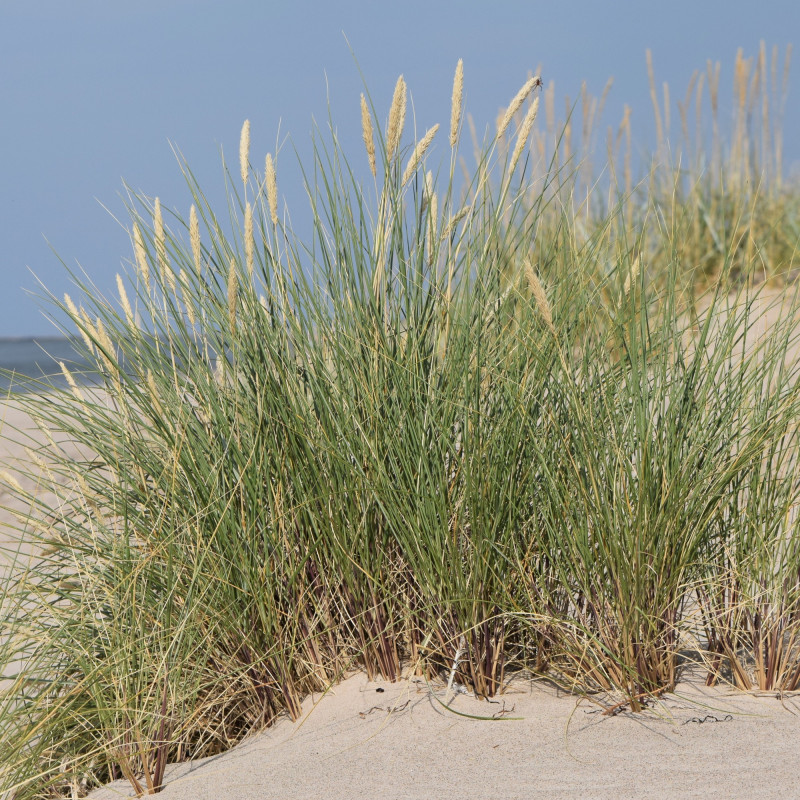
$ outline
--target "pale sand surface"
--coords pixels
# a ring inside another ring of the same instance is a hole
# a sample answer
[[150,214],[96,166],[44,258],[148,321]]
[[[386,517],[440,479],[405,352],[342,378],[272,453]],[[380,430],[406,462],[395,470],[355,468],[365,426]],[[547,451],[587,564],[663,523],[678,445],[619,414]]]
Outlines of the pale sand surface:
[[[425,682],[371,683],[358,674],[336,687],[314,707],[310,697],[297,724],[286,719],[223,755],[169,768],[162,800],[266,800],[270,798],[322,798],[326,800],[460,798],[464,800],[496,798],[732,798],[791,798],[800,795],[800,699],[751,696],[706,689],[700,681],[680,685],[678,691],[644,714],[605,717],[588,701],[579,701],[541,684],[518,682],[495,704],[460,694],[451,705],[459,712],[484,716],[503,712],[523,720],[471,720],[447,711],[433,699]],[[132,796],[129,784],[119,781],[90,795],[98,800]]]
[[[426,683],[413,680],[396,684],[368,683],[364,676],[356,674],[325,695],[306,699],[300,722],[282,721],[222,755],[168,768],[163,800],[265,800],[269,798],[320,798],[327,800],[427,798],[624,798],[665,797],[788,798],[800,796],[800,698],[749,695],[704,687],[700,676],[679,685],[678,690],[641,715],[602,716],[595,704],[567,696],[544,684],[516,681],[496,704],[458,694],[451,706],[460,713],[523,719],[472,720],[446,710],[434,698]],[[10,441],[12,428],[31,429],[30,419],[7,403],[0,403],[0,467],[55,500],[51,486],[19,475],[18,466],[26,457],[23,447]],[[132,796],[130,785],[122,780],[92,793],[97,800]],[[10,512],[0,510],[0,547],[14,546],[17,534],[9,526]],[[773,308],[759,321],[765,331],[779,311]],[[9,495],[0,487],[0,506],[9,505]],[[0,580],[8,559],[0,551]]]

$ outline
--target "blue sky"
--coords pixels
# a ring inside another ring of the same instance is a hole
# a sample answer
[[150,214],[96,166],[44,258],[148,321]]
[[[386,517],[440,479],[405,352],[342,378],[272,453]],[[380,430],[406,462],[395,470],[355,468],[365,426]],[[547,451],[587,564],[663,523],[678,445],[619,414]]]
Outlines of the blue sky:
[[[652,135],[652,115],[645,62],[645,49],[652,49],[658,83],[668,81],[675,97],[681,97],[694,69],[704,69],[707,59],[722,62],[722,112],[729,111],[733,65],[737,48],[754,57],[761,39],[784,50],[800,27],[800,3],[693,0],[600,2],[581,0],[510,2],[309,2],[250,2],[243,0],[0,0],[0,233],[0,337],[55,333],[30,291],[41,291],[37,279],[58,296],[71,289],[65,266],[84,269],[100,290],[113,295],[114,277],[130,254],[122,201],[123,182],[187,213],[189,200],[169,142],[178,146],[213,197],[221,190],[220,147],[235,165],[243,119],[251,119],[253,163],[274,147],[278,133],[288,134],[301,155],[308,152],[312,119],[326,120],[328,98],[346,147],[360,158],[359,97],[363,85],[343,34],[352,45],[378,109],[386,114],[397,75],[403,73],[411,92],[418,129],[448,120],[453,71],[458,58],[464,58],[466,107],[482,130],[540,63],[545,81],[555,80],[557,97],[577,97],[582,80],[598,95],[609,77],[615,77],[604,120],[616,124],[625,103],[632,105],[634,136],[645,146]],[[791,71],[785,130],[787,160],[800,162],[800,56]],[[281,183],[290,203],[302,202],[299,188]],[[294,158],[289,145],[280,158]]]

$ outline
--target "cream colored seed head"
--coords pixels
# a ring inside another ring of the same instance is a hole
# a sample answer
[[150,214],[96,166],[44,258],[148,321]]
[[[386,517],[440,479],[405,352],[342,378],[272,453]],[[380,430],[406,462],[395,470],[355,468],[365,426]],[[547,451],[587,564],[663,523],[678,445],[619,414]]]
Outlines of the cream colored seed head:
[[459,210],[449,221],[444,230],[442,236],[442,240],[449,238],[449,237],[459,222],[471,212],[471,205],[467,205]]
[[123,280],[121,275],[117,272],[116,279],[121,304],[126,318],[127,324],[131,327],[133,327],[134,323],[133,313],[129,301]]
[[168,261],[166,253],[163,218],[160,200],[157,196],[155,200],[154,219],[154,231],[157,259],[160,273],[163,275],[166,271],[168,267]]
[[403,132],[406,110],[406,85],[402,74],[396,84],[391,105],[387,130],[387,156],[390,161],[392,159],[398,148]]
[[510,164],[509,175],[513,172],[516,167],[520,157],[529,137],[538,111],[539,103],[539,97],[537,96],[531,105],[520,127]]
[[59,366],[74,396],[81,404],[85,406],[85,399],[72,374],[63,361],[59,361]]
[[463,95],[463,60],[459,59],[455,73],[453,87],[451,109],[450,142],[451,148],[455,148],[457,141],[461,118]]
[[440,126],[437,122],[431,129],[429,129],[423,138],[416,146],[406,166],[402,176],[401,185],[405,185],[413,174],[432,141]]
[[80,310],[81,319],[83,322],[85,331],[87,336],[89,337],[93,347],[94,342],[98,341],[97,332],[88,314],[82,306]]
[[246,119],[241,130],[239,155],[240,157],[240,166],[242,182],[246,187],[249,169],[250,132],[250,121]]
[[146,382],[150,396],[156,411],[159,415],[163,416],[163,408],[159,396],[158,388],[155,381],[154,375],[151,369],[148,368],[146,376]]
[[245,214],[244,233],[245,239],[244,243],[245,247],[246,264],[249,276],[252,278],[254,273],[254,246],[253,223],[253,214],[251,204],[247,202],[245,210]]
[[526,278],[538,309],[550,331],[555,335],[556,332],[554,327],[551,308],[547,298],[545,290],[530,261],[526,261],[525,268]]
[[627,297],[639,274],[640,268],[640,260],[638,255],[632,264],[630,272],[626,277],[624,284],[624,293]]
[[95,329],[97,336],[97,341],[101,348],[100,355],[109,373],[116,373],[116,367],[111,359],[116,355],[114,346],[109,336],[101,319],[97,316],[95,325]]
[[376,175],[376,161],[373,129],[371,117],[366,99],[363,93],[361,95],[361,110],[362,132],[363,139],[368,157],[371,172],[374,178]]
[[275,226],[278,222],[277,205],[277,185],[275,168],[271,154],[267,154],[266,158],[265,171],[268,204],[272,221]]
[[65,293],[64,298],[64,302],[69,312],[71,319],[78,324],[78,329],[86,347],[91,351],[93,350],[93,343],[86,331],[83,325],[80,324],[83,318],[71,298],[70,295]]
[[12,488],[16,495],[24,495],[25,493],[20,483],[11,473],[6,470],[0,470],[0,480],[8,486]]
[[192,205],[190,211],[190,239],[196,273],[200,275],[201,269],[201,247],[199,223],[195,206]]
[[540,76],[534,76],[527,81],[515,96],[498,124],[497,138],[502,137],[514,116],[533,89],[538,86],[543,85]]
[[148,295],[150,291],[150,276],[148,262],[142,234],[138,224],[134,223],[133,232],[135,258],[138,270],[144,281]]

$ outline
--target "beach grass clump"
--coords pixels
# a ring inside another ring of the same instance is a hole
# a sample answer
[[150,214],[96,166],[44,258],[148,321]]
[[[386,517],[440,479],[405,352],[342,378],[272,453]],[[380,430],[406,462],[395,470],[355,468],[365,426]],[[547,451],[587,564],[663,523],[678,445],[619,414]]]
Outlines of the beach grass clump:
[[179,160],[192,200],[187,214],[139,193],[129,203],[133,259],[113,298],[102,297],[76,275],[73,296],[50,299],[57,323],[77,333],[78,355],[92,365],[90,382],[63,363],[67,386],[17,398],[42,429],[30,442],[33,475],[43,475],[57,499],[12,486],[32,511],[17,518],[36,555],[19,563],[2,599],[1,665],[11,680],[0,692],[0,787],[16,798],[75,793],[123,776],[140,795],[159,790],[167,762],[217,753],[284,714],[297,720],[306,694],[324,690],[352,670],[392,681],[409,672],[462,684],[486,699],[501,691],[511,670],[528,669],[578,692],[605,692],[634,711],[676,684],[687,635],[701,633],[709,680],[743,679],[753,661],[759,687],[796,687],[799,590],[796,547],[798,367],[788,356],[796,342],[797,297],[784,291],[784,310],[769,332],[754,340],[748,331],[766,288],[755,283],[785,226],[765,244],[740,247],[741,228],[723,224],[713,260],[704,258],[705,232],[723,203],[661,190],[656,166],[635,192],[624,175],[584,197],[584,166],[570,163],[568,121],[555,154],[543,154],[538,122],[541,79],[529,77],[475,153],[474,167],[460,175],[464,69],[458,62],[447,140],[434,124],[416,141],[405,128],[408,87],[398,78],[385,125],[367,91],[359,99],[364,150],[350,155],[331,131],[315,131],[312,164],[302,165],[311,218],[311,238],[297,236],[283,212],[277,153],[252,166],[249,122],[241,129],[238,170],[227,174],[228,219],[218,217],[185,161]]

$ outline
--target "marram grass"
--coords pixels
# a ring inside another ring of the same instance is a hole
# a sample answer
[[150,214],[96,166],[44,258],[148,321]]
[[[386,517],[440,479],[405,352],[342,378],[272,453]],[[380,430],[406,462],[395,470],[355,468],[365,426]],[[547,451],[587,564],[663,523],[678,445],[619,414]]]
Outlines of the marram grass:
[[[67,388],[17,398],[42,427],[44,446],[30,442],[33,463],[58,492],[56,503],[27,494],[12,475],[9,488],[34,506],[18,523],[38,553],[3,589],[0,662],[11,680],[0,692],[0,787],[10,797],[69,796],[121,776],[141,794],[158,790],[166,762],[216,753],[284,714],[297,718],[304,694],[323,689],[354,669],[395,681],[406,669],[468,686],[482,698],[499,693],[512,670],[531,670],[578,692],[604,691],[634,710],[675,685],[690,634],[711,681],[789,691],[800,687],[800,551],[797,546],[799,369],[789,355],[797,340],[795,292],[782,293],[783,314],[765,335],[751,334],[755,305],[768,296],[757,279],[777,280],[792,270],[791,225],[798,194],[775,185],[778,153],[764,148],[773,172],[758,192],[739,180],[741,142],[709,177],[686,182],[666,161],[656,162],[634,190],[628,159],[609,149],[609,184],[593,181],[590,164],[572,162],[571,120],[549,141],[536,128],[541,80],[530,77],[475,156],[474,168],[458,175],[464,72],[460,61],[454,78],[448,142],[435,140],[436,123],[418,143],[403,140],[408,88],[398,79],[385,130],[367,93],[360,100],[364,152],[352,156],[371,176],[364,185],[335,136],[317,135],[307,188],[314,239],[302,242],[281,220],[274,159],[267,154],[263,176],[251,166],[248,122],[240,137],[240,175],[228,180],[232,233],[227,235],[186,163],[181,163],[193,200],[187,218],[139,194],[131,198],[132,269],[118,280],[118,298],[99,297],[77,278],[75,298],[51,299],[59,324],[80,333],[80,349],[101,385],[81,386],[66,363]],[[760,227],[766,208],[783,208],[772,230]],[[543,101],[547,126],[555,125],[549,88]],[[630,141],[630,115],[618,141]]]

